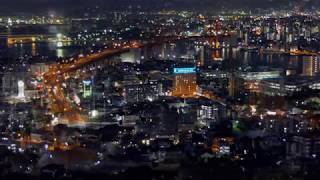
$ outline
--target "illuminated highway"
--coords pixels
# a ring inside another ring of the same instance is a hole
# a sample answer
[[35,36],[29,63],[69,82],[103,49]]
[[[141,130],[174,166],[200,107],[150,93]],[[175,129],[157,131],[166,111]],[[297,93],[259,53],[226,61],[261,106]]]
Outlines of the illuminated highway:
[[115,48],[111,48],[107,49],[88,55],[81,57],[75,60],[71,63],[61,64],[56,64],[51,66],[49,71],[44,76],[44,83],[48,93],[49,105],[50,110],[53,115],[61,115],[58,117],[58,122],[70,125],[85,125],[88,119],[87,115],[84,114],[81,107],[77,105],[70,103],[64,92],[64,88],[62,85],[63,80],[67,72],[68,73],[74,71],[83,67],[98,60],[115,55],[121,53],[125,52],[131,49],[141,48],[145,46],[152,46],[162,44],[168,42],[174,42],[182,40],[198,38],[204,38],[201,36],[190,36],[182,37],[179,36],[175,37],[166,37],[159,40],[154,40],[143,44],[136,42],[130,43],[130,45],[126,45]]
[[87,117],[81,113],[81,107],[77,107],[69,102],[67,97],[65,96],[64,91],[62,84],[62,79],[66,72],[67,73],[78,69],[99,59],[114,55],[119,53],[124,52],[131,48],[139,48],[140,46],[136,44],[131,44],[133,45],[114,49],[106,49],[100,52],[85,56],[78,59],[71,63],[59,65],[55,65],[51,66],[49,72],[44,75],[45,86],[47,90],[50,103],[49,108],[53,114],[62,114],[62,117],[59,117],[59,123],[65,123],[70,125],[79,124],[83,124],[87,121]]
[[[83,125],[87,123],[88,117],[82,113],[82,108],[79,106],[70,102],[66,96],[64,92],[64,88],[62,85],[63,80],[67,72],[68,73],[74,71],[83,67],[98,60],[128,51],[128,50],[137,48],[141,48],[145,46],[152,46],[163,43],[168,42],[173,42],[181,40],[190,39],[205,38],[202,36],[189,36],[183,37],[177,36],[179,37],[167,37],[160,40],[152,40],[146,43],[142,44],[135,42],[129,45],[125,45],[115,48],[111,48],[107,49],[88,55],[86,55],[75,60],[71,63],[59,64],[52,65],[48,73],[45,74],[44,77],[45,86],[47,90],[50,103],[49,108],[53,115],[59,115],[58,120],[59,123],[64,123],[70,125]],[[319,54],[305,51],[290,51],[290,54],[295,55],[310,55],[312,56]]]
[[[112,48],[103,50],[96,53],[81,57],[71,63],[61,64],[56,64],[51,66],[49,72],[43,75],[44,79],[45,87],[47,89],[49,102],[49,109],[53,115],[60,115],[60,117],[57,117],[59,123],[64,123],[70,125],[85,125],[88,117],[81,112],[82,108],[77,105],[71,104],[68,99],[65,95],[63,86],[62,85],[62,80],[66,73],[74,71],[78,69],[103,58],[109,57],[114,55],[128,51],[130,49],[140,48],[147,45],[159,44],[159,40],[151,43],[147,43],[143,45],[135,42],[129,45],[116,48]],[[169,38],[171,40],[177,40]],[[165,41],[169,41],[166,38]]]

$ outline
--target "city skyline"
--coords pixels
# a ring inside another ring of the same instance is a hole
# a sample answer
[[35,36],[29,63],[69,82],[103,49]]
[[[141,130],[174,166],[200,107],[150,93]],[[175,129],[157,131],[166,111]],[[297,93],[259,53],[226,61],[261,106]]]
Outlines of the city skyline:
[[198,10],[208,8],[216,10],[223,8],[235,9],[238,8],[250,9],[259,8],[287,8],[292,7],[297,5],[303,7],[310,8],[319,6],[319,2],[315,0],[296,1],[288,0],[243,0],[213,0],[215,1],[207,0],[202,0],[198,1],[194,0],[122,0],[118,1],[112,0],[94,0],[89,2],[85,0],[31,0],[27,1],[21,0],[14,0],[10,1],[4,0],[2,3],[1,9],[6,12],[16,13],[19,12],[31,12],[36,13],[32,10],[42,11],[53,10],[57,10],[65,13],[70,7],[72,11],[83,10],[87,8],[92,8],[99,7],[102,9],[122,9],[131,8],[135,9],[144,8],[163,9],[190,9]]
[[157,0],[56,0],[0,1],[0,179],[46,180],[104,180],[108,179],[117,180],[137,179],[142,180],[268,180],[272,179],[287,180],[319,180],[320,173],[320,9],[318,0],[289,1],[285,0]]

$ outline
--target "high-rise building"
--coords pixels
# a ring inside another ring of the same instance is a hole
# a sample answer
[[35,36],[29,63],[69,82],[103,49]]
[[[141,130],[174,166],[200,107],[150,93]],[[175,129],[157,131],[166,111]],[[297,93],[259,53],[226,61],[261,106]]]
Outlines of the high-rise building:
[[201,105],[197,106],[197,120],[199,124],[200,125],[209,127],[214,124],[223,120],[226,119],[227,116],[226,105],[218,102],[213,101],[209,101],[211,102],[201,103]]
[[21,80],[26,83],[25,79],[27,76],[28,75],[24,72],[3,72],[5,73],[0,73],[0,96],[7,96],[5,97],[12,96],[17,96],[18,92],[18,81]]
[[185,67],[183,68],[174,68],[174,73],[175,77],[174,82],[174,86],[172,94],[173,96],[186,97],[192,97],[196,95],[197,89],[197,88],[196,67]]
[[21,98],[25,98],[25,85],[23,81],[19,80],[18,83],[18,96],[16,97]]
[[309,135],[306,135],[302,136],[294,136],[288,141],[287,142],[286,149],[288,157],[289,156],[295,157],[310,158],[318,156],[320,153],[320,138],[315,136]]
[[236,91],[236,79],[234,73],[232,73],[231,75],[230,73],[229,80],[229,86],[228,88],[229,92],[229,96],[234,97],[235,97]]
[[92,81],[90,80],[87,80],[83,81],[83,97],[86,98],[91,96],[92,94]]
[[125,85],[124,89],[125,91],[125,98],[126,102],[132,103],[139,102],[148,101],[152,101],[157,99],[161,93],[161,84],[156,81],[148,81],[150,82],[139,84],[135,84]]
[[302,74],[306,76],[314,76],[318,73],[319,73],[320,62],[318,57],[309,56],[305,56],[304,58],[303,56],[303,63],[302,61],[303,65]]
[[200,67],[204,66],[205,62],[205,50],[204,46],[200,46],[198,50],[198,59],[197,66]]

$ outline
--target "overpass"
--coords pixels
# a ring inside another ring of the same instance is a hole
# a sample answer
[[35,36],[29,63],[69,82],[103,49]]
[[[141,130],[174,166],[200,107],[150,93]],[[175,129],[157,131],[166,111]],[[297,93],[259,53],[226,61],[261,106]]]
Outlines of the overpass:
[[145,43],[133,42],[128,45],[123,46],[116,48],[111,48],[102,50],[96,53],[91,54],[80,57],[72,62],[58,65],[59,64],[52,65],[47,73],[45,73],[43,77],[44,81],[44,86],[47,90],[50,103],[49,108],[53,114],[62,114],[62,117],[58,117],[69,125],[84,125],[88,119],[88,117],[82,113],[82,108],[77,105],[72,105],[68,100],[64,93],[64,89],[62,85],[61,80],[65,75],[67,73],[75,71],[85,66],[108,57],[116,55],[120,53],[126,52],[132,49],[142,48],[148,46],[152,46],[159,45],[165,43],[175,42],[195,38],[201,38],[201,36],[186,36],[182,37],[178,36],[176,37],[168,37],[160,38],[160,40],[155,39]]

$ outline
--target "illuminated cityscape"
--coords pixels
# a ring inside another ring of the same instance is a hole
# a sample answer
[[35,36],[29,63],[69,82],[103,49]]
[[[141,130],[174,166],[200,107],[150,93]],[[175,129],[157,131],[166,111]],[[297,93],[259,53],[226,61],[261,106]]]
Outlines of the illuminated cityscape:
[[230,179],[253,180],[289,180],[320,179],[320,2],[316,0],[126,0],[119,1],[111,0],[11,0],[0,3],[0,179],[9,180],[75,179],[79,180],[96,179],[187,180],[226,180]]

